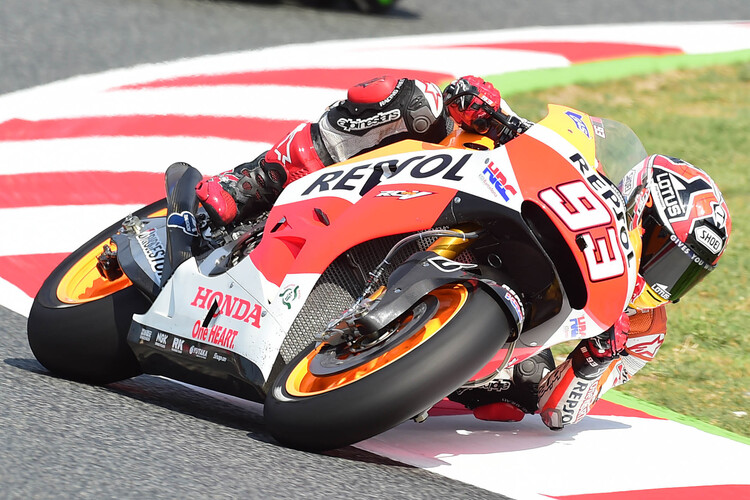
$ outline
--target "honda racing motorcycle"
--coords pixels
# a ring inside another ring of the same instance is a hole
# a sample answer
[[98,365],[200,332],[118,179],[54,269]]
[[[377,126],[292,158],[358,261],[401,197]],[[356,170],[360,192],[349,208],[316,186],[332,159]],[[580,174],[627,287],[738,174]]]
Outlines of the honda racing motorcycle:
[[236,227],[216,229],[197,201],[194,189],[203,176],[186,163],[176,163],[165,172],[166,198],[141,209],[98,234],[64,260],[46,280],[35,298],[28,320],[28,339],[34,355],[49,371],[73,379],[101,385],[147,372],[264,404],[265,425],[280,444],[301,449],[322,450],[340,447],[377,435],[409,419],[423,420],[430,408],[453,391],[493,383],[512,366],[554,344],[593,336],[607,329],[621,315],[634,288],[638,256],[628,232],[625,202],[615,183],[647,155],[641,143],[628,126],[554,104],[541,122],[517,128],[518,136],[498,148],[489,138],[457,129],[438,145],[407,139],[320,170],[288,184],[269,213]]

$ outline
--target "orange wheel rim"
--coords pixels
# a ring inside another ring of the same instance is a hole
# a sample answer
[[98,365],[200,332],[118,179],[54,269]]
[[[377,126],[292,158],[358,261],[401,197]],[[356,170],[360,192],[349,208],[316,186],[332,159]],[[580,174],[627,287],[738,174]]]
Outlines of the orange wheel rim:
[[[97,269],[97,257],[102,253],[102,249],[106,242],[102,242],[72,265],[62,278],[57,289],[57,298],[64,303],[75,304],[89,302],[110,295],[133,284],[124,274],[113,282],[104,278]],[[109,241],[110,248],[116,249],[114,243]]]
[[[124,274],[118,279],[111,281],[102,277],[97,268],[97,257],[102,253],[104,244],[108,244],[114,251],[117,247],[112,240],[105,240],[95,247],[79,260],[65,273],[57,287],[57,299],[64,303],[76,304],[94,301],[131,286],[132,282]],[[167,216],[167,208],[162,208],[147,215],[148,218],[163,217]]]
[[[447,324],[463,306],[468,296],[468,290],[462,285],[455,284],[439,288],[429,293],[440,301],[438,309],[426,322],[422,327],[402,342],[368,362],[335,374],[323,376],[315,375],[309,371],[310,363],[326,344],[324,343],[317,347],[297,364],[287,380],[285,388],[290,395],[300,397],[310,396],[327,392],[342,387],[369,375],[394,362],[425,342]],[[409,315],[401,321],[400,329],[413,318]]]

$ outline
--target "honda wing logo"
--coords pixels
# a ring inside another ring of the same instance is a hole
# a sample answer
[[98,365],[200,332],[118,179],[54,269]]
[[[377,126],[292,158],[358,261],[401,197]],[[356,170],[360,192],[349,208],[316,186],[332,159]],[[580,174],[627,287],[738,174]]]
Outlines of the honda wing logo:
[[435,256],[426,260],[441,272],[449,273],[459,271],[465,269],[470,269],[478,267],[474,264],[464,263],[457,262],[440,256]]

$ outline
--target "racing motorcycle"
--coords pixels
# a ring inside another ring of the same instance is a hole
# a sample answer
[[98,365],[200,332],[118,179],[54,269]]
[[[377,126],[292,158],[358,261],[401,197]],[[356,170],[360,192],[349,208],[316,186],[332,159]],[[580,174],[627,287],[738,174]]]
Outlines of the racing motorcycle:
[[495,118],[517,128],[518,136],[498,148],[490,138],[457,129],[438,145],[406,139],[315,172],[289,184],[268,213],[238,226],[216,229],[197,201],[194,188],[203,176],[187,163],[176,163],[165,172],[166,198],[137,211],[98,234],[64,260],[46,280],[35,298],[28,320],[28,339],[35,356],[49,371],[78,380],[101,385],[147,372],[262,403],[267,427],[280,444],[319,451],[344,446],[374,436],[409,419],[423,420],[431,407],[455,390],[493,383],[510,367],[554,344],[598,334],[617,320],[633,290],[639,252],[629,238],[625,202],[616,184],[646,153],[640,141],[626,125],[552,104],[541,122],[522,126],[498,113]]

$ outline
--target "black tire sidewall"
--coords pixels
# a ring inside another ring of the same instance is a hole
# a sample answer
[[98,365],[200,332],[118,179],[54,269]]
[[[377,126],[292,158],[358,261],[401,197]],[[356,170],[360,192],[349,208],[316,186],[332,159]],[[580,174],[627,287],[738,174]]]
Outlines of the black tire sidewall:
[[[28,318],[27,329],[28,342],[34,355],[41,364],[54,373],[72,379],[92,383],[103,384],[131,377],[141,373],[140,367],[126,340],[133,314],[146,312],[151,302],[133,286],[128,287],[94,301],[75,304],[62,303],[57,296],[57,289],[61,280],[74,264],[94,248],[102,244],[121,227],[122,219],[99,233],[64,259],[45,280],[35,298]],[[134,212],[142,217],[166,206],[165,200],[160,200]]]
[[272,435],[281,443],[295,448],[321,450],[336,448],[357,442],[383,432],[429,408],[469,379],[486,364],[507,340],[510,330],[505,314],[491,297],[481,290],[473,290],[467,301],[451,320],[424,343],[385,367],[343,387],[317,395],[305,397],[290,396],[285,389],[285,383],[292,370],[312,349],[311,345],[290,362],[274,382],[267,396],[264,412],[267,425]]

